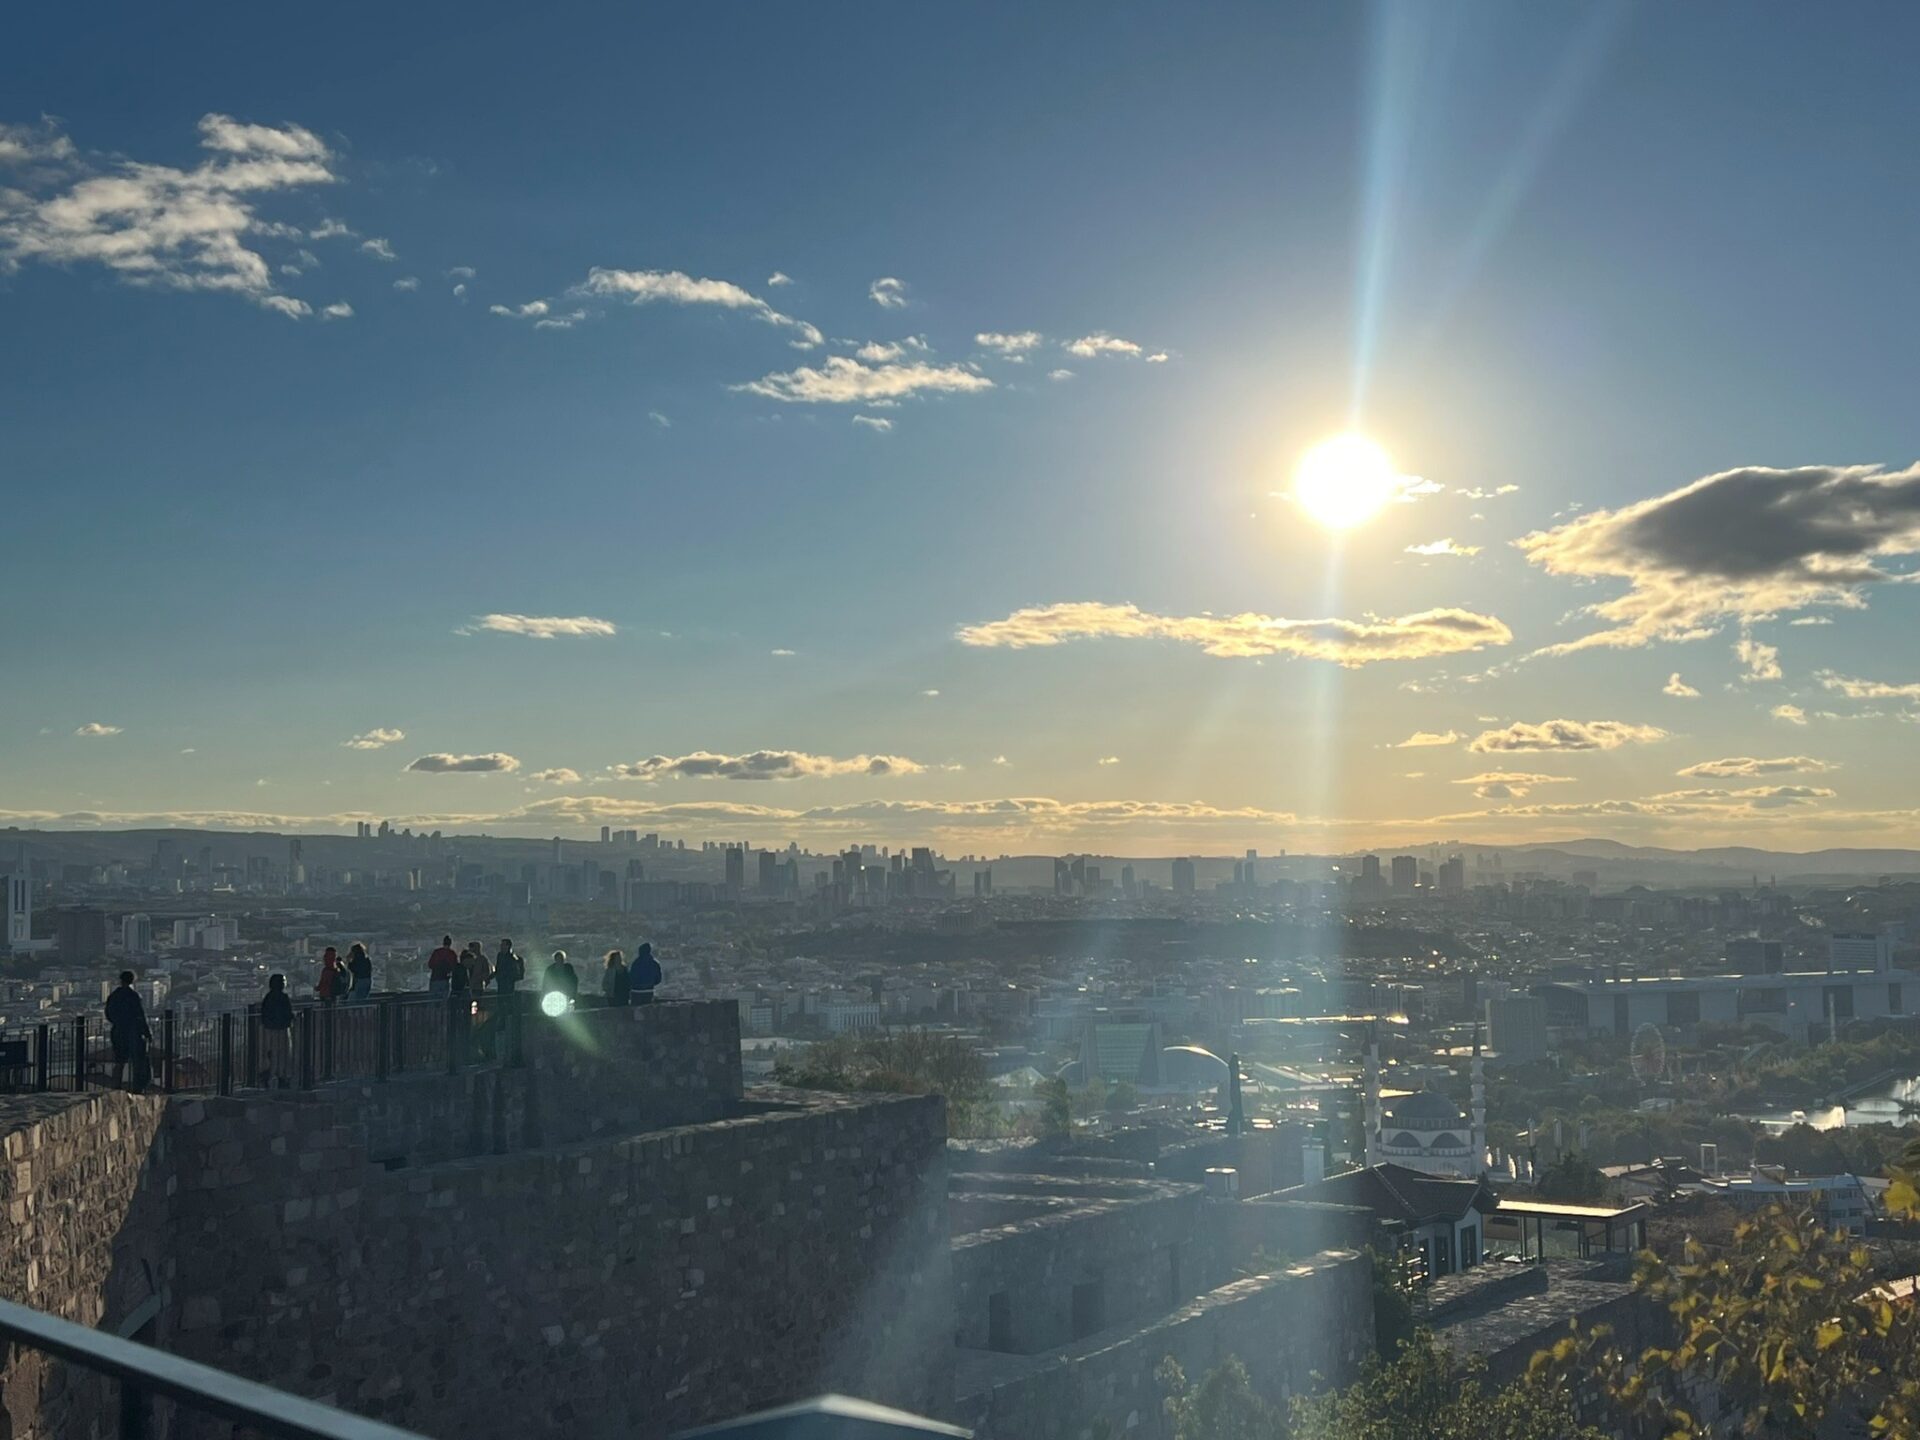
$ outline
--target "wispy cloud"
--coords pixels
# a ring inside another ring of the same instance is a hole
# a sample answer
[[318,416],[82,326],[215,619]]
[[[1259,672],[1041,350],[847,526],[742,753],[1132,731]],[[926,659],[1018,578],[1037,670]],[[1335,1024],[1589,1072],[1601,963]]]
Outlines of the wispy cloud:
[[1781,679],[1784,673],[1779,663],[1777,647],[1761,643],[1748,634],[1742,634],[1734,643],[1733,652],[1744,668],[1742,679],[1748,682],[1755,682]]
[[1019,332],[980,332],[974,336],[976,344],[1006,359],[1023,363],[1028,354],[1044,342],[1040,332],[1030,330]]
[[1473,740],[1469,748],[1476,753],[1526,752],[1572,752],[1616,749],[1626,744],[1655,742],[1666,738],[1668,732],[1658,727],[1611,720],[1584,721],[1556,719],[1542,722],[1515,722],[1505,727],[1484,731]]
[[1100,331],[1066,342],[1063,347],[1069,353],[1082,358],[1093,358],[1106,355],[1134,358],[1143,355],[1143,348],[1139,343]]
[[1773,707],[1770,713],[1772,717],[1797,726],[1804,726],[1808,723],[1806,712],[1800,707],[1786,702]]
[[1679,776],[1689,778],[1753,778],[1771,774],[1790,773],[1823,773],[1836,768],[1827,762],[1812,757],[1792,755],[1768,758],[1736,756],[1698,762],[1676,771]]
[[392,262],[398,258],[389,240],[379,237],[365,239],[360,246],[361,251],[383,261]]
[[1447,556],[1470,557],[1479,554],[1481,547],[1472,545],[1458,545],[1450,537],[1420,544],[1415,544],[1405,547],[1405,553],[1420,556]]
[[417,758],[406,767],[409,772],[440,774],[467,773],[511,773],[520,769],[520,761],[512,755],[499,752],[490,752],[483,754],[464,754],[432,753]]
[[1497,619],[1461,609],[1438,609],[1397,617],[1296,620],[1251,613],[1228,616],[1161,616],[1130,604],[1068,602],[1019,610],[1001,620],[960,627],[956,637],[971,647],[1038,648],[1091,638],[1168,639],[1198,646],[1208,655],[1238,658],[1281,655],[1330,660],[1346,666],[1465,652],[1511,642],[1511,631]]
[[1449,746],[1457,743],[1465,737],[1458,731],[1450,729],[1444,732],[1416,731],[1406,739],[1396,744],[1393,748],[1419,748]]
[[668,779],[709,779],[747,781],[790,780],[849,776],[884,777],[920,774],[926,766],[901,756],[863,754],[843,759],[790,750],[759,750],[739,756],[700,751],[676,757],[657,755],[632,763],[615,765],[610,772],[615,778],[649,781]]
[[768,324],[792,332],[791,344],[799,348],[813,348],[824,342],[820,331],[809,323],[784,314],[734,282],[705,278],[696,278],[679,271],[636,271],[594,267],[578,290],[583,294],[625,300],[635,305],[658,303],[681,305],[701,305],[742,311]]
[[1920,682],[1894,683],[1844,676],[1831,671],[1819,671],[1817,677],[1824,688],[1840,693],[1850,699],[1881,699],[1920,700]]
[[1811,607],[1862,608],[1864,587],[1896,578],[1879,563],[1881,557],[1920,553],[1920,466],[1891,473],[1877,466],[1812,466],[1788,470],[1752,467],[1713,474],[1670,493],[1615,510],[1601,510],[1515,542],[1532,562],[1554,575],[1625,582],[1625,593],[1585,609],[1606,627],[1538,652],[1552,656],[1597,647],[1635,647],[1658,641],[1699,639],[1730,620],[1752,622]]
[[1056,382],[1064,382],[1074,378],[1075,372],[1066,368],[1056,368],[1048,372],[1048,380]]
[[856,404],[899,399],[922,393],[969,393],[993,389],[992,379],[959,365],[939,366],[922,361],[869,367],[845,356],[830,356],[818,368],[803,366],[787,373],[770,374],[758,380],[731,387],[736,390],[790,403]]
[[123,727],[96,722],[89,722],[78,726],[74,732],[77,737],[90,738],[103,738],[123,734]]
[[552,785],[569,785],[581,783],[582,777],[577,771],[566,767],[555,767],[533,772],[528,778],[531,782]]
[[392,283],[392,288],[397,291],[406,292],[418,291],[421,282],[417,276],[406,276],[395,279]]
[[861,426],[876,432],[884,433],[890,431],[893,427],[893,423],[890,419],[861,414],[853,416],[851,423],[857,426]]
[[199,122],[200,145],[209,156],[191,169],[82,153],[55,128],[7,127],[0,135],[0,162],[12,161],[16,172],[12,187],[0,187],[0,273],[31,263],[101,266],[129,285],[233,294],[292,318],[312,313],[306,302],[277,290],[273,267],[257,248],[259,241],[299,233],[291,227],[269,223],[258,213],[261,202],[286,192],[333,183],[337,178],[329,148],[313,133],[297,125],[271,126],[242,123],[224,115],[207,114]]
[[1525,797],[1532,789],[1545,785],[1573,782],[1573,777],[1531,772],[1493,771],[1453,780],[1452,784],[1473,786],[1476,797],[1482,799],[1512,799]]
[[1683,680],[1678,671],[1670,674],[1662,693],[1673,698],[1699,698],[1701,694],[1699,690]]
[[332,303],[324,307],[320,313],[323,319],[333,320],[351,318],[355,313],[351,305],[344,301]]
[[868,296],[883,309],[904,309],[908,303],[905,283],[894,277],[882,277],[871,282]]
[[664,429],[672,427],[672,420],[660,411],[648,411],[648,419],[658,427]]
[[405,739],[405,734],[402,730],[394,728],[376,728],[364,733],[356,735],[341,743],[346,748],[358,750],[374,750],[381,749]]
[[1097,759],[1096,764],[1101,767],[1109,767],[1118,765],[1120,761],[1119,757],[1115,756],[1104,756]]
[[766,284],[770,287],[778,287],[793,284],[791,278],[783,272],[775,271],[768,277]]
[[478,617],[470,626],[462,627],[460,633],[488,632],[519,635],[542,639],[561,637],[602,637],[615,635],[618,629],[612,622],[588,616],[564,617],[494,613]]

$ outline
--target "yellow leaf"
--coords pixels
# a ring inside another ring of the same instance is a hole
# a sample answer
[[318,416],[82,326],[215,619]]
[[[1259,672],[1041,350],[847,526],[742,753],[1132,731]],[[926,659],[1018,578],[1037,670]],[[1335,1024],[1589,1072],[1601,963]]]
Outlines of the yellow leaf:
[[1823,1351],[1827,1349],[1841,1338],[1844,1329],[1837,1320],[1829,1320],[1818,1327],[1816,1331],[1816,1350]]

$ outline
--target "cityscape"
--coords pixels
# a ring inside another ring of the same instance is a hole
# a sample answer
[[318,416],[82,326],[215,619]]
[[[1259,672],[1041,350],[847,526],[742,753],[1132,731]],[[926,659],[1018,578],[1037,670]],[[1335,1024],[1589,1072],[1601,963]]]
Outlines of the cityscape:
[[9,545],[0,712],[0,1434],[12,1440],[455,1440],[1809,1440],[1920,1436],[1920,660],[1920,445],[1913,425],[1915,14],[1484,0],[934,7],[622,7],[571,0],[552,7],[34,12],[0,56],[0,473]]

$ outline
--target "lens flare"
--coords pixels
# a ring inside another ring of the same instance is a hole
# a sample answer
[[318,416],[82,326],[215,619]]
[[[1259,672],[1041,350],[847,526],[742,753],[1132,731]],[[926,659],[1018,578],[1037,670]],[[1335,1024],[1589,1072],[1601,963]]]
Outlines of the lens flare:
[[1330,530],[1347,530],[1370,519],[1392,501],[1399,489],[1400,479],[1387,453],[1374,442],[1358,434],[1343,434],[1319,443],[1300,458],[1293,477],[1293,498],[1313,519]]

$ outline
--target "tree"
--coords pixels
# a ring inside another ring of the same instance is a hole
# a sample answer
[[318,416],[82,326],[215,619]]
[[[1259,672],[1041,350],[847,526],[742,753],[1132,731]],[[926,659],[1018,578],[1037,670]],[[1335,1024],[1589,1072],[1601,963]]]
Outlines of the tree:
[[1474,1358],[1464,1365],[1423,1332],[1403,1346],[1391,1362],[1370,1358],[1358,1381],[1344,1390],[1295,1400],[1288,1433],[1291,1440],[1602,1440],[1601,1434],[1577,1422],[1568,1380],[1553,1374],[1534,1375],[1501,1389],[1487,1390],[1483,1361]]
[[[1715,1396],[1745,1437],[1796,1437],[1827,1433],[1825,1426],[1894,1437],[1920,1433],[1920,1314],[1913,1305],[1896,1303],[1876,1285],[1869,1252],[1806,1215],[1776,1209],[1738,1225],[1729,1248],[1714,1256],[1689,1238],[1677,1263],[1643,1253],[1636,1284],[1672,1317],[1676,1343],[1632,1352],[1616,1343],[1607,1326],[1568,1336],[1535,1357],[1531,1372],[1536,1378],[1597,1379],[1621,1434],[1670,1440],[1715,1434],[1725,1416],[1699,1414],[1700,1396]],[[1913,1209],[1920,1197],[1907,1177],[1889,1190],[1889,1208]]]
[[1255,1393],[1243,1363],[1232,1355],[1191,1388],[1180,1365],[1170,1355],[1160,1365],[1155,1375],[1168,1394],[1164,1403],[1175,1440],[1287,1440],[1283,1413]]
[[1040,1133],[1043,1137],[1062,1138],[1071,1135],[1073,1119],[1071,1094],[1065,1080],[1055,1077],[1041,1081],[1036,1087],[1036,1093],[1041,1102]]
[[1131,1110],[1138,1104],[1137,1091],[1131,1083],[1124,1081],[1114,1081],[1109,1085],[1104,1098],[1104,1109],[1111,1114],[1120,1114]]
[[1576,1204],[1598,1200],[1604,1195],[1605,1179],[1582,1152],[1571,1151],[1562,1155],[1542,1171],[1535,1188],[1542,1200]]

